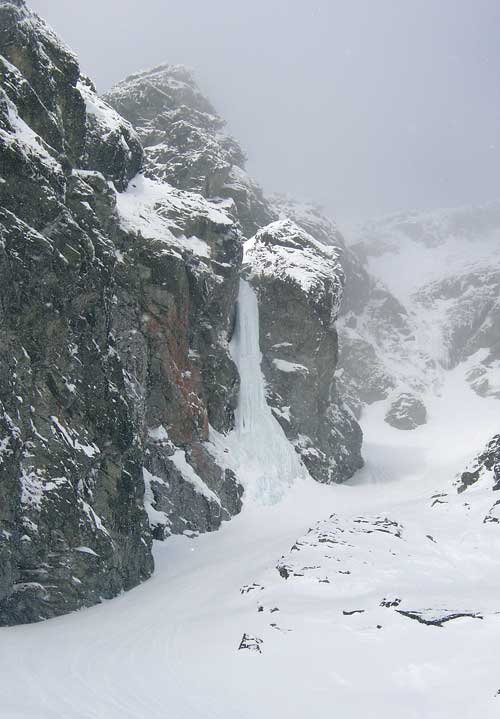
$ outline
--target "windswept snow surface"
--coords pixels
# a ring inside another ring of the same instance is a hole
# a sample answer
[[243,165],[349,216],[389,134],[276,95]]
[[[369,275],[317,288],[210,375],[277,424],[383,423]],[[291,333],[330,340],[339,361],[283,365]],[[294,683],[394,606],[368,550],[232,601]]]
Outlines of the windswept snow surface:
[[[371,405],[364,417],[366,467],[349,486],[321,486],[309,480],[296,481],[277,504],[247,501],[244,511],[220,530],[194,539],[177,536],[155,546],[157,572],[147,583],[103,605],[36,625],[0,629],[0,662],[1,716],[10,719],[229,719],[319,718],[492,719],[500,713],[500,674],[496,655],[500,636],[500,532],[496,523],[483,524],[483,518],[496,498],[487,482],[458,495],[450,480],[497,429],[498,400],[477,397],[465,382],[466,363],[447,373],[440,396],[428,395],[429,423],[412,432],[401,432],[381,422],[383,403]],[[263,460],[269,463],[270,476],[292,459],[271,452],[276,430],[266,412],[256,344],[256,303],[252,289],[243,282],[240,295],[240,324],[232,346],[242,374],[244,393],[236,433],[242,446],[240,461],[264,444]],[[253,495],[265,495],[269,488],[256,483]],[[247,646],[259,649],[238,649],[245,634]]]

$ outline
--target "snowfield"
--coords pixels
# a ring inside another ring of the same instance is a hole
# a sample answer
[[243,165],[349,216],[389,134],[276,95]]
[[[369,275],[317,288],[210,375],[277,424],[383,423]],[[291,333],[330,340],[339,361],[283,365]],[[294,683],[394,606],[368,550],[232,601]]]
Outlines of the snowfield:
[[[280,501],[266,492],[249,492],[243,512],[217,532],[196,538],[174,537],[156,545],[156,574],[147,583],[116,599],[93,608],[39,624],[0,629],[0,682],[3,716],[13,719],[218,719],[330,718],[483,719],[500,715],[500,673],[496,656],[500,633],[500,532],[496,523],[483,523],[496,498],[487,477],[460,495],[452,480],[498,428],[498,400],[478,397],[464,381],[470,362],[445,373],[439,396],[428,390],[428,423],[411,432],[398,431],[383,422],[385,402],[373,404],[363,415],[366,466],[348,486],[322,486],[298,476],[279,484]],[[242,288],[248,346],[241,340],[233,349],[244,380],[256,376],[255,302],[247,285]],[[242,448],[236,462],[252,447],[252,431],[264,441],[258,413],[265,414],[260,390],[244,394],[248,426],[240,412],[238,430]],[[268,416],[264,426],[271,444],[274,425]]]

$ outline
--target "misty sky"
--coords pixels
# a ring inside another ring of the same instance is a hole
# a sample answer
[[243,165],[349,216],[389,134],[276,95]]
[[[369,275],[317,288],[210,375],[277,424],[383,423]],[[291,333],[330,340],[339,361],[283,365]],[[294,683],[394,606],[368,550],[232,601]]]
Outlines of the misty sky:
[[498,197],[500,183],[500,4],[496,0],[151,0],[28,0],[28,4],[47,20],[79,55],[82,67],[102,91],[132,72],[168,61],[192,66],[203,88],[249,155],[248,169],[268,191],[285,191],[297,197],[319,201],[342,223],[402,209],[431,208],[489,201]]

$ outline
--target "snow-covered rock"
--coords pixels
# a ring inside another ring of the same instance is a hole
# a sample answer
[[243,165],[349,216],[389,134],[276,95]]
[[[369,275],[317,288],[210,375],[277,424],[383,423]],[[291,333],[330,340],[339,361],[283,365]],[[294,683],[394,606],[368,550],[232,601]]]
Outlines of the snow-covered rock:
[[245,244],[244,261],[250,268],[250,275],[263,281],[274,280],[295,287],[300,294],[305,296],[318,315],[320,321],[326,325],[333,325],[337,318],[342,300],[344,281],[344,277],[338,253],[334,248],[323,245],[292,221],[287,219],[277,221],[263,228]]
[[229,175],[232,165],[244,165],[244,155],[235,141],[223,132],[224,122],[218,115],[207,98],[200,92],[189,69],[178,65],[164,65],[130,76],[103,96],[122,116],[127,118],[136,128],[143,144],[146,156],[145,171],[146,176],[168,182],[178,188],[198,192],[207,197],[218,196]]
[[335,375],[338,348],[335,322],[340,308],[344,284],[344,275],[336,248],[321,243],[290,219],[281,219],[265,227],[245,244],[244,260],[250,283],[256,288],[259,304],[261,333],[262,367],[266,381],[268,401],[278,421],[313,477],[322,482],[342,482],[363,464],[360,456],[361,432],[353,416],[344,406],[336,388]]
[[495,435],[488,443],[484,449],[473,459],[468,467],[460,475],[457,487],[459,493],[463,492],[469,487],[479,482],[490,486],[495,491],[500,489],[500,435]]
[[276,219],[278,214],[265,197],[260,187],[245,171],[245,155],[235,140],[224,132],[225,123],[198,87],[190,70],[182,65],[165,65],[130,76],[106,93],[104,97],[116,110],[134,125],[145,148],[144,172],[146,177],[167,182],[179,189],[197,192],[208,198],[233,199],[237,209],[237,216],[245,236],[250,238],[260,228]]
[[[390,408],[401,394],[414,397],[412,404],[425,402],[424,396],[429,389],[439,392],[446,371],[474,356],[475,362],[469,367],[468,380],[475,391],[484,396],[500,396],[500,332],[498,305],[500,286],[500,268],[497,249],[500,236],[500,204],[492,203],[481,207],[468,207],[424,213],[403,213],[366,224],[354,231],[352,245],[347,249],[369,281],[359,285],[351,282],[349,291],[360,299],[346,307],[340,322],[341,346],[341,386],[357,414],[364,403],[386,399],[389,418],[393,416]],[[407,425],[415,424],[409,413]],[[422,420],[426,412],[419,411]],[[353,353],[359,361],[352,361]]]

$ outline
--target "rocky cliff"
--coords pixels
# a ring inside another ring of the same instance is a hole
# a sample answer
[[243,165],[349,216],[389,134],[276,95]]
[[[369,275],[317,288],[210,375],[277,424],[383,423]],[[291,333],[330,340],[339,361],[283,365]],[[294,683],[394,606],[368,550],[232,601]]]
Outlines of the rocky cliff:
[[[0,0],[0,336],[0,624],[37,621],[109,598],[149,577],[153,569],[152,538],[211,530],[240,510],[243,490],[237,475],[216,453],[210,438],[232,433],[241,382],[228,345],[235,323],[244,239],[255,236],[247,261],[260,301],[263,364],[269,404],[311,475],[323,482],[344,481],[360,466],[361,432],[336,391],[337,340],[335,326],[344,280],[336,251],[290,220],[278,221],[280,212],[244,170],[244,155],[236,142],[224,134],[224,124],[183,67],[165,66],[131,77],[100,99],[89,79],[81,75],[76,57],[21,0]],[[258,270],[258,249],[283,258],[272,274]],[[310,274],[306,283],[292,279],[300,266]]]
[[1,94],[0,158],[2,354],[0,358],[2,418],[1,465],[2,470],[0,621],[6,623],[37,620],[112,596],[148,577],[152,572],[151,534],[212,529],[239,509],[241,490],[232,474],[217,467],[204,447],[210,422],[222,432],[230,429],[239,380],[227,350],[242,252],[239,231],[227,214],[195,195],[152,184],[138,175],[127,193],[122,192],[142,167],[143,149],[133,128],[96,95],[91,82],[80,75],[76,59],[50,30],[21,3],[0,3]]
[[338,352],[338,343],[335,325],[342,300],[345,277],[339,258],[339,252],[334,247],[322,244],[291,219],[283,219],[266,226],[245,244],[245,259],[250,281],[257,290],[260,309],[262,367],[267,384],[269,405],[312,476],[322,482],[342,481],[362,466],[360,452],[361,432],[353,415],[344,405],[337,391],[335,375]]
[[123,188],[140,167],[142,150],[133,128],[108,108],[105,115],[90,83],[81,77],[76,59],[23,3],[0,3],[0,217],[1,315],[0,396],[2,433],[0,462],[2,499],[0,509],[0,623],[35,621],[110,597],[149,576],[153,568],[150,532],[143,504],[142,441],[131,396],[127,390],[128,374],[117,352],[114,316],[116,300],[116,239],[119,232],[114,185]]
[[134,125],[145,146],[145,175],[155,179],[166,179],[180,189],[196,190],[213,201],[226,200],[224,207],[238,221],[244,236],[249,239],[245,259],[246,273],[257,290],[260,318],[262,362],[267,388],[267,399],[280,423],[313,477],[322,482],[343,481],[361,466],[361,430],[344,405],[335,383],[338,349],[335,325],[344,292],[344,272],[335,247],[344,245],[341,233],[318,211],[282,198],[266,198],[257,184],[245,171],[245,156],[234,140],[225,134],[223,121],[200,92],[188,70],[177,66],[166,65],[129,77],[106,94],[105,99]]

